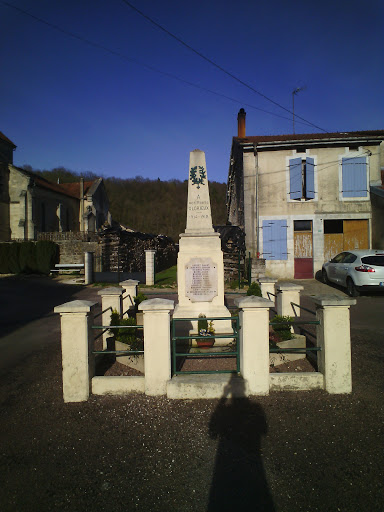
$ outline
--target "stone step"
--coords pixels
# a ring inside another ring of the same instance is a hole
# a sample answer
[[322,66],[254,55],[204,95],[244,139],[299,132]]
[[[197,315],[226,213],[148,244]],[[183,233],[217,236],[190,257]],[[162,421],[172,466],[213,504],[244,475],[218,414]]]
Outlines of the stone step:
[[197,374],[177,375],[167,382],[167,397],[171,399],[213,399],[225,397],[234,397],[238,398],[248,396],[248,385],[246,380],[235,374],[218,374]]

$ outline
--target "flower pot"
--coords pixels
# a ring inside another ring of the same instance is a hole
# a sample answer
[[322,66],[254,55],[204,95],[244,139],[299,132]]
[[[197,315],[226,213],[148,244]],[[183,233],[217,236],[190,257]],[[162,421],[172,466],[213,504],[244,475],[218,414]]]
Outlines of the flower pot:
[[214,343],[215,343],[215,339],[208,336],[207,335],[206,339],[196,339],[196,343],[199,348],[209,348],[213,347]]

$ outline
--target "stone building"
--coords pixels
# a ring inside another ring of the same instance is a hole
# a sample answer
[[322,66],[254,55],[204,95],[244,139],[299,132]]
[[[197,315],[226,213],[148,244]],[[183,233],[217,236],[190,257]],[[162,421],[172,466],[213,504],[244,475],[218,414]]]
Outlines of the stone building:
[[246,250],[254,257],[264,258],[266,262],[266,274],[284,278],[312,278],[326,260],[344,250],[359,248],[383,248],[383,206],[380,171],[384,164],[384,130],[340,133],[298,134],[270,136],[246,136],[245,111],[241,109],[238,116],[238,136],[233,138],[228,179],[227,198],[228,223],[244,228],[246,236]]
[[94,233],[106,222],[110,224],[109,202],[102,178],[87,182],[82,181],[75,183],[56,184],[48,181],[34,173],[17,167],[13,165],[13,152],[16,147],[5,135],[0,132],[0,240],[4,241],[17,239],[28,240],[36,240],[39,233],[52,232],[71,232]]

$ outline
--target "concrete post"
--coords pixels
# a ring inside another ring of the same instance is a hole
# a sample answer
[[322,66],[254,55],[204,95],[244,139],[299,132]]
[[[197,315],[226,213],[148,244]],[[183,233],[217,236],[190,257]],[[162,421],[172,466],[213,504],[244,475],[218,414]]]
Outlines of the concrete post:
[[317,326],[317,345],[321,347],[321,351],[318,354],[318,370],[324,375],[325,389],[330,393],[351,393],[352,389],[351,360],[350,319],[350,306],[356,304],[356,300],[337,296],[320,296],[313,299],[316,306],[316,315],[321,324]]
[[93,312],[96,302],[76,300],[61,305],[54,308],[54,312],[60,314],[61,318],[62,373],[63,381],[63,394],[64,402],[78,402],[88,400],[90,392],[90,383],[94,373],[94,358],[92,354],[93,346],[93,334],[91,330],[93,323]]
[[[111,318],[112,310],[116,310],[121,318],[122,312],[122,301],[123,287],[111,287],[109,288],[104,288],[98,292],[102,299],[102,308],[101,325],[105,326],[109,326],[111,322]],[[103,349],[107,349],[107,339],[110,335],[107,330],[102,335],[103,341]]]
[[300,310],[296,307],[295,309],[290,303],[293,302],[300,305],[300,291],[303,290],[303,286],[297,284],[291,283],[276,283],[275,288],[276,299],[275,302],[276,307],[277,315],[284,316],[300,316]]
[[122,288],[126,290],[122,300],[122,311],[123,317],[128,317],[128,311],[135,309],[134,299],[137,295],[137,290],[139,281],[135,280],[126,280],[119,283]]
[[154,250],[145,250],[146,260],[146,285],[154,285],[155,283],[155,255],[156,251]]
[[273,303],[264,298],[253,296],[242,298],[236,298],[235,303],[240,310],[240,360],[241,374],[248,384],[249,395],[265,395],[269,394],[269,308],[273,307]]
[[85,280],[85,284],[91,284],[93,281],[93,253],[91,252],[85,252],[84,257],[84,262]]
[[145,383],[145,393],[148,395],[165,395],[167,383],[171,378],[171,351],[170,328],[170,315],[174,308],[174,301],[158,298],[146,300],[139,304],[138,310],[143,311],[144,324],[144,361]]
[[[259,277],[258,280],[261,289],[262,297],[275,303],[275,284],[277,281],[277,279],[269,277]],[[271,294],[273,295],[268,295]]]

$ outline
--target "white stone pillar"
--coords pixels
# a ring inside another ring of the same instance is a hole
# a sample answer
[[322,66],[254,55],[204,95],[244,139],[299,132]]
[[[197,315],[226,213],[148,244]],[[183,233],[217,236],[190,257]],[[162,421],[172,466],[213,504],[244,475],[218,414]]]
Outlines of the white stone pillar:
[[143,311],[144,339],[144,360],[145,382],[145,393],[148,395],[165,395],[167,383],[171,378],[171,350],[170,327],[170,315],[174,308],[174,301],[164,299],[156,298],[154,299],[146,300],[139,304],[138,310]]
[[276,283],[275,287],[275,291],[276,297],[275,303],[277,315],[284,316],[300,316],[300,311],[297,307],[293,307],[291,303],[292,302],[300,305],[300,291],[304,289],[303,286],[297,284],[291,283]]
[[87,400],[90,393],[90,383],[94,373],[93,341],[94,337],[90,327],[93,325],[93,312],[96,302],[76,300],[61,305],[54,308],[54,312],[61,314],[61,335],[63,392],[64,402],[78,402]]
[[356,304],[356,300],[337,296],[320,296],[313,299],[316,306],[316,315],[321,324],[317,326],[317,345],[322,348],[318,353],[318,370],[324,375],[325,389],[330,393],[351,393],[352,389],[351,358],[350,321],[350,306]]
[[269,277],[259,277],[258,280],[261,289],[262,297],[275,303],[275,284],[277,281],[277,279]]
[[156,251],[154,250],[145,250],[146,264],[146,285],[154,285],[155,283],[155,255]]
[[84,255],[84,264],[85,280],[85,284],[91,284],[93,281],[93,253],[91,252],[85,252]]
[[137,290],[139,281],[135,280],[126,280],[119,283],[119,284],[125,291],[122,300],[122,313],[124,317],[128,317],[128,311],[134,310],[135,306],[134,299],[137,295]]
[[253,296],[242,298],[236,298],[235,303],[240,310],[239,314],[240,320],[240,365],[242,377],[248,382],[249,395],[265,395],[269,394],[269,308],[273,307],[273,303],[264,298]]
[[[112,310],[116,310],[121,318],[122,312],[122,300],[123,288],[119,286],[120,287],[113,287],[101,289],[98,293],[102,299],[102,306],[101,325],[105,326],[109,326],[111,323],[111,318]],[[107,329],[103,334],[102,338],[103,340],[103,349],[107,349],[107,339],[110,335]]]

